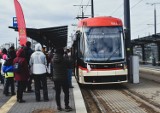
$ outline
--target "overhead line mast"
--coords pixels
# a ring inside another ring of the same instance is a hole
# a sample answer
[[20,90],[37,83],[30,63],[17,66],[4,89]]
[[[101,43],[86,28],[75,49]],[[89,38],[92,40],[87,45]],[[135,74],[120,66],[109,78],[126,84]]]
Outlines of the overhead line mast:
[[91,16],[94,17],[94,5],[93,0],[91,0]]
[[87,17],[91,15],[84,15],[83,8],[83,6],[92,6],[90,5],[73,5],[76,6],[80,6],[82,9],[82,15],[80,16],[79,14],[76,18],[78,19],[89,18]]
[[[79,15],[75,18],[79,19],[88,18],[88,16],[91,16],[93,19],[94,15],[94,5],[93,0],[91,0],[91,5],[73,5],[76,6],[81,6],[82,10],[82,15],[81,16]],[[91,6],[91,15],[84,15],[83,8],[83,6]]]

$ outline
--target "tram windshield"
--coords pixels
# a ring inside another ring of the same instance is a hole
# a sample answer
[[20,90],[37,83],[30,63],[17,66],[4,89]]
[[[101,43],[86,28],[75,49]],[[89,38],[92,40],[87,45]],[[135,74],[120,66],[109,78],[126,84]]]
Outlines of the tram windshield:
[[84,42],[85,45],[81,44],[83,45],[80,47],[83,51],[83,57],[85,61],[106,61],[119,60],[124,59],[124,46],[123,42],[122,27],[86,27],[88,28],[84,28],[85,32],[83,35],[84,37],[84,39],[81,39],[82,44]]

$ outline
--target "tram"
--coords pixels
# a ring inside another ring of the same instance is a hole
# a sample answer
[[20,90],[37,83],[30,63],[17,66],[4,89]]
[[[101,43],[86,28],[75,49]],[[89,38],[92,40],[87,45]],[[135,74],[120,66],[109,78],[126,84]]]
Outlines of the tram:
[[75,40],[73,44],[72,54],[73,54],[75,68],[74,70],[74,74],[79,84],[107,84],[120,83],[127,82],[128,80],[127,66],[125,54],[125,41],[122,22],[120,19],[108,16],[109,17],[106,16],[102,17],[86,18],[79,21],[77,29],[75,35]]

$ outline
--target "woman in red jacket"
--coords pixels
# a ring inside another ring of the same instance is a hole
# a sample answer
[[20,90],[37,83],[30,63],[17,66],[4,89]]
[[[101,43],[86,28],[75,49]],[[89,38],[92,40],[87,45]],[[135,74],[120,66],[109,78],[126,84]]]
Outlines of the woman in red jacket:
[[27,81],[29,77],[29,71],[28,64],[25,58],[25,52],[23,48],[21,48],[17,51],[16,56],[18,56],[14,59],[13,64],[13,65],[18,62],[20,66],[20,70],[19,71],[15,71],[14,73],[15,77],[15,79],[17,82],[17,102],[21,103],[26,102],[22,99],[23,97],[23,92],[26,86]]

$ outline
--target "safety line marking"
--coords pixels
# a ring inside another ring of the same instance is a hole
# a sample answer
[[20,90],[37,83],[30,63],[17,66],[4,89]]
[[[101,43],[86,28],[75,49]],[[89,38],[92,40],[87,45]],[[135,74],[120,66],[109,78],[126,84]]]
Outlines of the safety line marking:
[[7,113],[16,102],[16,96],[17,95],[13,96],[0,108],[0,113]]

